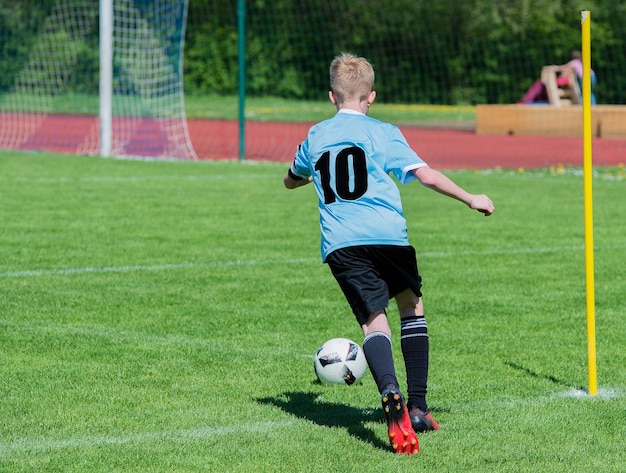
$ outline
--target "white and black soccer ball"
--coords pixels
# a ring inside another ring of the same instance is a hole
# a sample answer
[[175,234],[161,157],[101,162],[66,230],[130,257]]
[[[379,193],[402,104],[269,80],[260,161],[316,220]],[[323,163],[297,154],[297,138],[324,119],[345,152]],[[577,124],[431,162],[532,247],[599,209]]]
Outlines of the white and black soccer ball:
[[365,373],[367,368],[367,364],[365,356],[360,346],[353,341],[345,338],[334,338],[325,342],[318,350],[314,359],[314,366],[318,379],[324,384],[340,384],[351,385],[359,381]]

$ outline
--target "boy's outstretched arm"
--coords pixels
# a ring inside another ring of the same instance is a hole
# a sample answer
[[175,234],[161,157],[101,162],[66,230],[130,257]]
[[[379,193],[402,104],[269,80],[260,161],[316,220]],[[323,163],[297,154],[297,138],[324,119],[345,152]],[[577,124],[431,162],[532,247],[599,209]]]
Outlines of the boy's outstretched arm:
[[488,216],[494,212],[495,208],[489,197],[483,194],[472,194],[466,191],[455,183],[449,178],[440,172],[427,166],[416,168],[413,172],[421,184],[442,194],[451,197],[464,203],[469,207],[483,213]]

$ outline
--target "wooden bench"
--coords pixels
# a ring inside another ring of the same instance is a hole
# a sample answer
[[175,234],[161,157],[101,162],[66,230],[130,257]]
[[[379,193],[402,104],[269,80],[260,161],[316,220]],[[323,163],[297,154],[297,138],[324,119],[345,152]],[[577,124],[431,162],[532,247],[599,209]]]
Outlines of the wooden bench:
[[[583,137],[583,110],[581,106],[575,105],[564,105],[556,107],[549,105],[531,105],[514,104],[510,105],[477,105],[476,112],[476,134],[506,135],[524,135],[567,137]],[[618,139],[626,139],[626,105],[594,105],[591,113],[592,125],[592,135],[596,137]]]

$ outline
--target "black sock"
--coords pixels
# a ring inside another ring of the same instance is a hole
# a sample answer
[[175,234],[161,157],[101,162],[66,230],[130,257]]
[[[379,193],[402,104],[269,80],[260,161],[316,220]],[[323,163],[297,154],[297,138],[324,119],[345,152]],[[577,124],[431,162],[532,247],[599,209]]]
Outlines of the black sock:
[[373,332],[366,337],[363,342],[363,349],[369,367],[380,393],[390,384],[392,384],[398,387],[393,358],[391,341],[388,335],[382,332]]
[[411,407],[417,407],[426,413],[428,409],[426,399],[429,356],[429,342],[427,326],[424,316],[417,316],[401,319],[401,347],[405,363],[407,375],[407,385],[408,405]]

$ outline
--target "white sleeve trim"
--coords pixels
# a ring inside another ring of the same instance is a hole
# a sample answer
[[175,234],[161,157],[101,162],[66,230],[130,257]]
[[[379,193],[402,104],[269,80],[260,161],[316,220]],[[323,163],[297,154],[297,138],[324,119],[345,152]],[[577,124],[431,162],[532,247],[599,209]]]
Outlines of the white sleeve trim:
[[402,175],[400,181],[403,185],[411,182],[417,179],[412,171],[419,168],[428,166],[423,162],[420,163],[415,163],[408,166],[402,169]]

